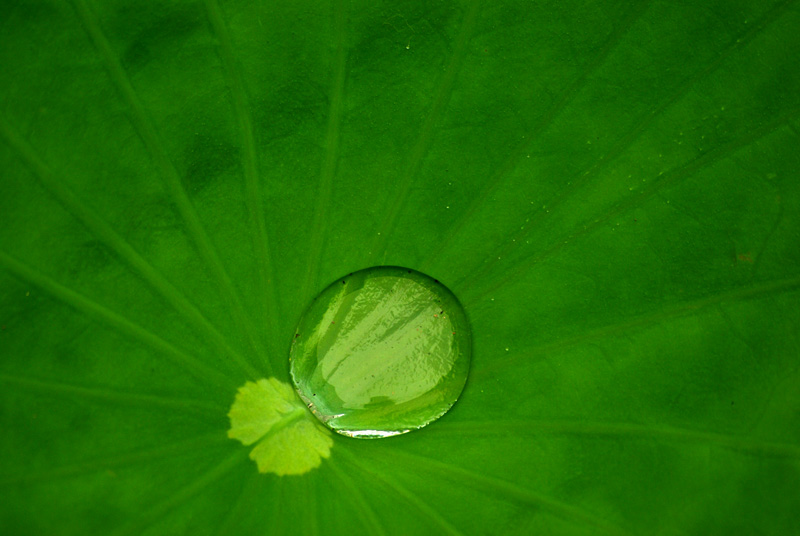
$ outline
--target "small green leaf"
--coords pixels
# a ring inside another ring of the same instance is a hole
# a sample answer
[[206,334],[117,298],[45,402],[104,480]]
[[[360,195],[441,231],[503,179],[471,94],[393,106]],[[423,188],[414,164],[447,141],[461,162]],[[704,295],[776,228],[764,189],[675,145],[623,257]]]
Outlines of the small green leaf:
[[329,434],[316,423],[300,402],[290,386],[274,378],[246,382],[238,391],[232,407],[228,414],[231,424],[227,437],[239,440],[245,447],[257,442],[249,457],[257,463],[259,471],[263,473],[271,472],[280,476],[303,474],[320,465],[321,459],[329,457],[333,442]]

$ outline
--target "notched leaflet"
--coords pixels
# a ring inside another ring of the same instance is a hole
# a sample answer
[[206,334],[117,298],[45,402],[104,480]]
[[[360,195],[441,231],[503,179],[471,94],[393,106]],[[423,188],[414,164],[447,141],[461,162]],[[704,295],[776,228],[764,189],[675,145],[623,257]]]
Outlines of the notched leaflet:
[[322,459],[329,457],[333,442],[330,432],[323,428],[299,400],[290,385],[273,378],[246,382],[238,391],[233,404],[228,414],[231,426],[228,432],[229,438],[238,440],[246,446],[256,444],[250,453],[250,458],[255,461],[261,473],[274,473],[280,476],[303,474],[319,466]]

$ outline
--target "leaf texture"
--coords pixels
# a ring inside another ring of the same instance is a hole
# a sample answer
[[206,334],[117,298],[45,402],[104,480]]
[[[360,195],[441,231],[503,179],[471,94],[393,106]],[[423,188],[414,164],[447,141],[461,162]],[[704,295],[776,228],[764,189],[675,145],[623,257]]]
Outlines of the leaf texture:
[[[0,488],[0,533],[7,534],[560,534],[793,534],[800,526],[800,153],[800,8],[795,1],[474,0],[405,2],[185,0],[161,3],[132,0],[9,0],[0,19]],[[444,417],[422,430],[378,441],[337,436],[319,467],[300,475],[260,474],[242,444],[225,436],[238,387],[265,377],[287,384],[289,350],[300,315],[321,289],[345,274],[379,264],[422,270],[451,289],[464,305],[474,335],[471,373],[460,399]]]

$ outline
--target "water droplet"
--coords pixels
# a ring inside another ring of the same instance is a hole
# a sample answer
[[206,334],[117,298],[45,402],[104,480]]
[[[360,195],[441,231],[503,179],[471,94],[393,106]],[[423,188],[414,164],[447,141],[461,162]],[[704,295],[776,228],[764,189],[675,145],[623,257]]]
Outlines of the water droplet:
[[456,401],[464,387],[469,370],[471,350],[471,335],[465,312],[456,297],[441,283],[419,272],[400,267],[375,267],[355,272],[346,278],[346,285],[332,283],[314,300],[302,316],[296,331],[305,335],[294,339],[290,354],[290,371],[294,385],[303,401],[309,404],[315,416],[332,430],[350,437],[378,438],[401,434],[423,427],[442,416]]

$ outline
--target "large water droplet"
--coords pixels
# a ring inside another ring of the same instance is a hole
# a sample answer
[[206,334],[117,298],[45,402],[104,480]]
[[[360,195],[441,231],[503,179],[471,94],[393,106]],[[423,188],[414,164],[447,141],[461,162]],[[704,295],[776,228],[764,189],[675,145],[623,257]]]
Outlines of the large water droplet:
[[471,336],[465,312],[455,296],[441,283],[417,271],[396,267],[375,267],[356,272],[334,282],[313,301],[300,320],[290,354],[290,372],[297,391],[317,418],[334,431],[352,437],[377,438],[400,434],[423,427],[445,414],[459,397],[467,379],[471,352]]

